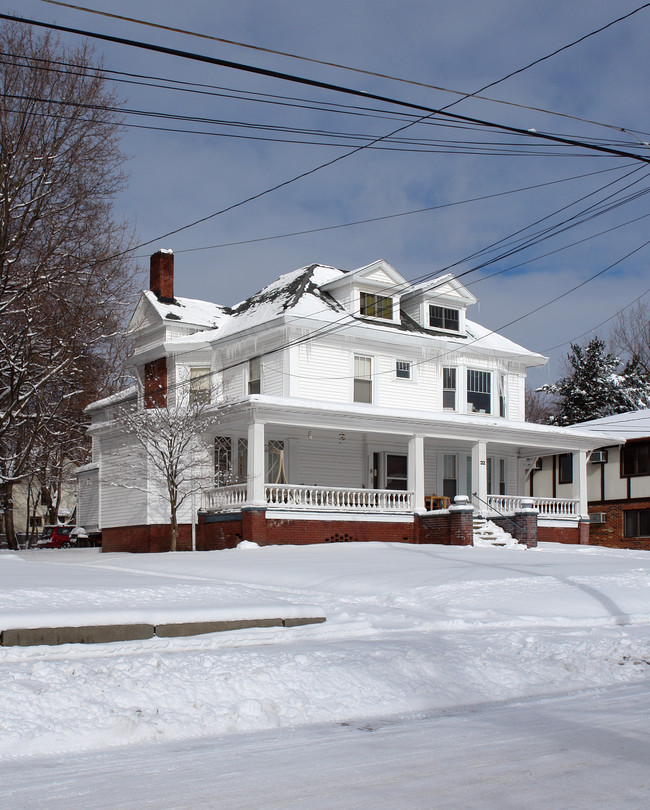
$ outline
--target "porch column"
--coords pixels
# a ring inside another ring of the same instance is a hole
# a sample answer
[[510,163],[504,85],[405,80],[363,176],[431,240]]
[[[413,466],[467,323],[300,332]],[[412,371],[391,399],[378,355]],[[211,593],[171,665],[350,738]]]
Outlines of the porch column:
[[578,511],[580,516],[586,518],[588,514],[587,470],[587,453],[583,450],[579,450],[572,453],[573,491],[573,497],[579,499]]
[[407,488],[414,493],[414,510],[417,512],[425,512],[425,506],[424,461],[424,437],[417,435],[410,437],[408,445],[407,482]]
[[[472,447],[471,457],[472,469],[472,501],[476,511],[483,513],[487,508],[487,443],[483,441],[478,441]],[[475,492],[478,498],[474,497]]]
[[264,479],[265,474],[264,467],[265,460],[264,443],[265,427],[263,422],[252,422],[248,427],[247,479],[247,500],[249,504],[259,506],[266,505]]

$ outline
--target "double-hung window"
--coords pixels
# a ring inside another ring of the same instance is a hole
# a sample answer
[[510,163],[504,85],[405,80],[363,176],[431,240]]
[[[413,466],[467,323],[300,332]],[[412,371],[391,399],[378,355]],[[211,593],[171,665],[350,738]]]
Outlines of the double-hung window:
[[248,363],[248,395],[261,394],[261,358],[257,356],[250,359]]
[[500,417],[506,417],[507,410],[506,407],[506,378],[504,374],[500,374],[498,378],[498,383],[499,391],[498,389],[499,401],[499,413]]
[[558,455],[558,484],[568,484],[573,483],[573,457],[572,453],[566,453]]
[[210,367],[191,367],[190,372],[189,401],[190,406],[195,405],[202,405],[210,403]]
[[460,332],[460,323],[459,310],[435,305],[429,305],[429,323],[430,327]]
[[482,413],[487,414],[491,413],[491,373],[489,372],[467,369],[467,410],[471,413]]
[[456,368],[443,368],[443,410],[456,410]]
[[371,357],[356,355],[354,357],[354,373],[353,396],[354,402],[365,403],[372,403],[372,361]]
[[393,301],[391,297],[386,297],[371,293],[360,292],[360,311],[361,315],[391,320],[393,319]]

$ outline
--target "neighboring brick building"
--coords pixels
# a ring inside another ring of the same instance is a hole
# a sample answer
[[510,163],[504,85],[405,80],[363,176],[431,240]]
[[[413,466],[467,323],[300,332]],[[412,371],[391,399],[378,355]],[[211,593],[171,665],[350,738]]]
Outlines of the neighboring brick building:
[[615,415],[583,423],[576,427],[606,432],[620,438],[621,444],[605,446],[593,452],[588,462],[588,507],[591,518],[590,529],[590,544],[614,547],[650,550],[650,409]]

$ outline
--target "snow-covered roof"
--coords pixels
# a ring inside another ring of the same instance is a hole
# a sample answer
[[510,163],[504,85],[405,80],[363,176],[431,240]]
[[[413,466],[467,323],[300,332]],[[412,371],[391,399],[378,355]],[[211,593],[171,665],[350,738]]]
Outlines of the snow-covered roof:
[[136,386],[131,386],[121,391],[92,403],[85,408],[86,413],[101,409],[107,406],[119,404],[132,398],[138,395]]
[[210,329],[217,327],[228,318],[228,308],[218,304],[197,299],[175,297],[173,303],[168,303],[159,300],[151,290],[147,290],[143,292],[147,300],[151,304],[162,319],[179,322],[189,325]]
[[603,431],[618,438],[622,441],[650,437],[650,408],[621,414],[616,414],[576,424],[567,429],[572,430],[578,429],[582,431]]
[[[371,270],[384,271],[389,268],[396,277],[402,277],[384,261],[380,260],[351,272],[320,264],[311,264],[283,275],[247,299],[230,307],[194,299],[176,298],[170,303],[159,300],[153,292],[147,290],[143,295],[163,321],[174,321],[198,328],[194,334],[174,338],[167,343],[203,345],[262,326],[287,315],[349,324],[350,320],[341,320],[345,314],[357,319],[355,314],[347,312],[329,291],[341,281]],[[474,346],[478,352],[505,353],[530,365],[543,365],[547,359],[472,321],[466,321],[467,335],[438,334],[418,323],[406,314],[402,312],[401,323],[391,321],[367,323],[369,328],[398,330],[435,336],[452,346]],[[454,284],[455,280],[450,273],[412,288],[415,292],[427,290],[441,284]],[[462,295],[466,289],[457,282],[458,293]]]

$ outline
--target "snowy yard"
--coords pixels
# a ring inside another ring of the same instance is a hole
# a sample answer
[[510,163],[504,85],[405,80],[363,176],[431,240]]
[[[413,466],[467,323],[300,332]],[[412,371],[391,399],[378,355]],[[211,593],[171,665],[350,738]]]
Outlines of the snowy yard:
[[[176,639],[154,639],[110,644],[0,649],[1,754],[11,772],[17,758],[87,752],[144,743],[180,744],[197,738],[245,732],[263,733],[312,724],[359,724],[360,720],[471,714],[502,702],[569,696],[617,687],[641,689],[642,711],[650,707],[645,688],[650,684],[650,553],[541,543],[538,549],[475,548],[369,543],[290,547],[242,548],[229,551],[152,555],[100,554],[96,549],[0,553],[0,612],[3,628],[136,621],[187,621],[258,616],[326,614],[326,623],[295,628],[262,628]],[[648,736],[638,743],[648,753]]]

